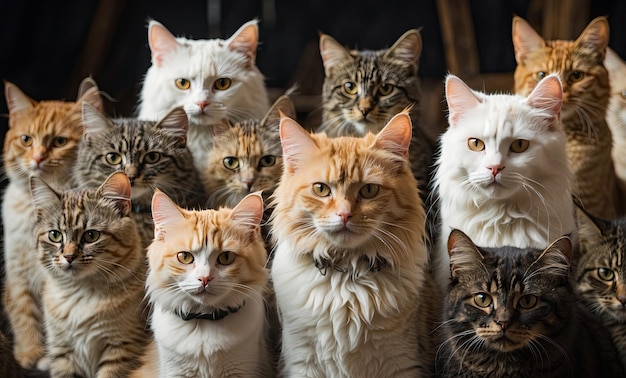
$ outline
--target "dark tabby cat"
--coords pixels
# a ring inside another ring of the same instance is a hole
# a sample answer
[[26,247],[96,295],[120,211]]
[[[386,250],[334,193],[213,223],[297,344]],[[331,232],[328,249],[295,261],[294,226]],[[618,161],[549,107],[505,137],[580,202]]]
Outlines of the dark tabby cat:
[[453,377],[614,377],[625,375],[607,330],[582,306],[578,304],[569,276],[572,245],[569,237],[561,237],[545,249],[520,249],[512,247],[490,248],[477,247],[462,231],[452,230],[448,244],[451,261],[452,282],[446,299],[443,323],[440,329],[443,336],[437,359],[439,376]]
[[580,251],[580,256],[575,265],[575,276],[578,292],[587,306],[610,330],[614,342],[618,349],[622,363],[626,370],[626,266],[624,262],[626,257],[626,217],[621,217],[610,220],[601,219],[583,211],[583,216],[579,217],[581,221],[579,229]]
[[147,248],[154,236],[154,228],[150,211],[151,200],[155,188],[159,188],[173,199],[179,205],[186,208],[199,208],[207,200],[197,171],[194,167],[191,154],[187,147],[188,118],[183,108],[176,108],[158,122],[128,118],[108,118],[86,103],[83,108],[83,122],[85,129],[83,139],[79,147],[78,158],[74,173],[74,178],[78,187],[85,188],[97,188],[114,171],[124,171],[129,178],[132,186],[132,214],[137,223],[143,246]]

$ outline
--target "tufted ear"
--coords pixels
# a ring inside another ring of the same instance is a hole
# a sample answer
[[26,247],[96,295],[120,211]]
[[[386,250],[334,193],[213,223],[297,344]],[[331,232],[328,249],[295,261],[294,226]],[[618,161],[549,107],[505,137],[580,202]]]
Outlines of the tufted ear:
[[546,46],[546,42],[533,28],[526,20],[518,16],[514,16],[512,23],[512,37],[514,48],[515,56],[517,64],[523,64],[529,52],[542,48]]
[[162,24],[155,20],[150,20],[148,27],[148,40],[152,58],[152,62],[155,66],[160,67],[162,66],[164,58],[177,49],[179,45],[176,37],[169,32]]
[[332,37],[324,33],[320,33],[319,44],[319,48],[326,76],[330,75],[337,64],[347,59],[354,59],[354,58],[347,49],[340,44]]
[[8,108],[11,115],[17,115],[25,111],[29,110],[33,108],[37,102],[25,94],[14,84],[10,82],[5,80],[4,82],[5,86],[5,96]]
[[241,53],[247,56],[253,63],[255,60],[259,34],[258,29],[258,20],[251,20],[241,26],[226,42],[230,49]]
[[188,117],[186,113],[182,107],[178,107],[173,109],[160,120],[155,127],[159,128],[166,132],[173,137],[181,139],[185,141],[187,140],[189,125]]
[[119,171],[111,174],[98,189],[98,193],[104,198],[113,201],[122,216],[127,216],[131,210],[131,185],[128,178],[124,172]]
[[459,120],[464,113],[474,108],[480,104],[480,100],[472,89],[468,86],[457,76],[450,74],[446,76],[445,85],[445,93],[448,110],[448,118],[450,126],[455,127],[458,125]]
[[29,179],[31,197],[32,197],[36,212],[39,213],[46,207],[51,205],[60,200],[59,194],[54,191],[47,183],[40,178],[32,175]]
[[404,111],[397,114],[389,120],[385,126],[377,135],[375,141],[375,146],[400,156],[408,156],[408,153],[412,135],[412,123],[408,111]]
[[240,201],[233,209],[231,215],[231,219],[242,228],[248,228],[250,231],[251,239],[256,234],[260,232],[260,225],[263,215],[263,200],[260,192],[259,192],[249,194]]
[[80,84],[77,97],[77,104],[82,107],[82,102],[87,102],[98,110],[102,112],[104,108],[102,97],[98,87],[94,79],[91,76],[84,78]]
[[309,156],[318,151],[318,148],[310,133],[294,120],[281,113],[280,130],[280,136],[283,152],[283,158],[284,166],[287,172],[293,173],[299,169],[303,158]]
[[167,195],[158,189],[155,189],[151,207],[155,230],[155,240],[164,241],[168,234],[174,234],[178,226],[186,220],[181,208],[174,203]]
[[109,119],[90,104],[86,102],[82,102],[82,123],[84,130],[84,137],[87,139],[96,134],[104,132],[113,126],[111,126]]
[[414,68],[414,72],[417,72],[422,49],[422,39],[420,33],[417,29],[411,29],[403,34],[385,54],[385,57],[392,57],[411,64]]
[[458,229],[453,229],[449,235],[447,246],[450,259],[450,268],[452,278],[458,278],[461,271],[468,269],[472,269],[477,264],[481,264],[484,257],[478,248],[468,236]]

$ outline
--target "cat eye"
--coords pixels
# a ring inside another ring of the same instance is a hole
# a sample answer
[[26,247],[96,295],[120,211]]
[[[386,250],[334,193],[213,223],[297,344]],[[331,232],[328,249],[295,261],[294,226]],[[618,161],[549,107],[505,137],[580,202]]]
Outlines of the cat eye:
[[184,78],[180,78],[175,80],[176,87],[182,90],[186,90],[190,88],[191,84],[190,81]]
[[384,96],[388,95],[392,92],[395,87],[394,85],[390,84],[383,83],[379,88],[378,91],[380,95]]
[[54,147],[61,147],[67,144],[67,138],[63,137],[56,137],[53,142]]
[[234,170],[238,168],[239,166],[239,162],[237,158],[233,157],[227,157],[223,159],[223,164],[227,169]]
[[56,230],[50,230],[48,233],[48,238],[51,242],[56,243],[58,243],[62,241],[62,235],[60,231]]
[[380,185],[372,184],[366,184],[360,189],[359,193],[361,197],[368,199],[375,197],[379,192],[380,188]]
[[217,262],[222,265],[229,265],[233,263],[236,257],[235,253],[228,251],[224,251],[226,252],[223,252],[218,255]]
[[231,85],[232,84],[232,80],[229,78],[218,78],[214,83],[214,88],[218,90],[224,90],[228,89]]
[[624,99],[626,99],[626,90],[622,90],[624,91],[621,91],[621,97]]
[[82,235],[82,240],[87,243],[92,243],[96,242],[99,238],[100,236],[100,232],[96,230],[88,230]]
[[597,273],[599,278],[605,281],[613,281],[615,275],[614,274],[613,270],[606,268],[598,268]]
[[274,166],[276,162],[276,160],[275,156],[271,155],[266,155],[260,158],[260,166],[263,167],[267,167]]
[[537,82],[538,81],[539,81],[546,77],[547,75],[548,74],[544,71],[540,71],[535,74]]
[[343,89],[345,93],[349,95],[353,95],[357,93],[358,92],[358,88],[356,84],[352,82],[348,81],[343,84]]
[[155,151],[147,153],[144,157],[144,162],[151,164],[155,163],[159,161],[161,157],[161,154],[158,152],[153,152]]
[[177,258],[180,263],[185,264],[189,264],[193,263],[194,259],[194,257],[191,253],[187,252],[178,252],[177,254]]
[[22,135],[20,138],[22,145],[28,147],[32,145],[32,139],[30,136],[26,135]]
[[107,153],[105,157],[107,163],[113,165],[117,165],[121,163],[122,159],[121,155],[120,155],[117,153]]
[[529,141],[524,139],[517,139],[511,144],[510,149],[512,152],[519,153],[523,152],[527,150],[529,146]]
[[568,80],[570,82],[577,82],[583,79],[585,75],[583,72],[578,71],[574,71],[569,75]]
[[534,295],[528,294],[530,295],[525,295],[519,298],[518,303],[519,307],[520,307],[524,309],[529,309],[534,307],[537,303],[537,297]]
[[323,183],[314,183],[312,189],[313,187],[313,191],[317,196],[322,197],[326,197],[330,195],[331,191],[329,186]]
[[482,151],[485,149],[485,145],[483,141],[479,139],[475,138],[469,138],[468,141],[468,146],[470,150],[478,152],[478,151]]
[[483,292],[475,294],[474,299],[475,304],[480,307],[484,308],[489,307],[492,303],[492,298],[489,294]]

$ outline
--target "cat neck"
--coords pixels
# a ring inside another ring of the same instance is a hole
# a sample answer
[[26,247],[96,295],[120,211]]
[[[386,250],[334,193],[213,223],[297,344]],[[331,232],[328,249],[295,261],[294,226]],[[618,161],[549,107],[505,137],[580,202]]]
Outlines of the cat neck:
[[342,273],[346,273],[357,277],[361,274],[367,272],[372,272],[374,273],[382,270],[389,265],[388,261],[377,254],[375,257],[363,256],[361,258],[352,260],[339,258],[335,259],[321,256],[313,257],[313,263],[316,268],[319,269],[321,275],[325,277],[329,269]]
[[215,321],[223,319],[229,315],[237,312],[246,304],[245,300],[242,304],[235,307],[227,307],[226,310],[218,308],[211,312],[205,313],[183,313],[177,310],[176,314],[183,320],[186,321],[198,319],[199,320],[210,320]]

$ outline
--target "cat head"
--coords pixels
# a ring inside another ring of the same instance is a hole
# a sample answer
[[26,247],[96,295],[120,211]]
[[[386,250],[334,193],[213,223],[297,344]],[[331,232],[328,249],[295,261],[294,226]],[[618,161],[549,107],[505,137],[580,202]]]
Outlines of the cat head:
[[141,96],[139,118],[158,119],[175,107],[183,107],[189,118],[191,125],[213,125],[223,118],[232,119],[261,118],[269,106],[263,77],[255,64],[256,51],[258,43],[258,29],[257,20],[246,22],[228,39],[190,39],[182,37],[175,38],[159,21],[151,20],[148,29],[148,40],[152,56],[152,65],[147,71]]
[[36,212],[35,233],[40,260],[46,270],[59,279],[71,279],[75,280],[111,274],[119,274],[119,267],[126,266],[125,271],[135,267],[143,258],[141,253],[133,253],[140,250],[139,237],[133,220],[129,216],[131,206],[130,197],[131,189],[129,180],[121,171],[111,175],[95,190],[76,190],[57,192],[50,187],[41,179],[34,176],[30,178],[30,189]]
[[[449,127],[441,138],[441,147],[436,176],[439,183],[445,182],[450,189],[471,195],[474,202],[483,203],[488,200],[530,199],[529,193],[542,193],[539,197],[561,193],[564,185],[568,184],[569,168],[565,149],[566,141],[559,120],[562,98],[561,84],[557,75],[550,75],[541,81],[528,97],[505,94],[485,94],[472,90],[458,77],[450,75],[446,78],[445,90],[449,113]],[[558,190],[545,184],[549,181],[553,181],[558,176]],[[550,190],[554,193],[544,193]]]
[[604,118],[610,90],[608,73],[603,64],[609,39],[609,27],[606,17],[598,17],[592,20],[576,40],[544,40],[522,17],[514,16],[512,26],[513,43],[517,65],[514,75],[515,92],[527,96],[543,78],[553,73],[558,74],[563,84],[563,118],[579,117],[596,119]]
[[26,186],[28,177],[32,175],[40,177],[54,187],[59,188],[67,186],[67,178],[70,174],[76,158],[76,151],[84,129],[81,124],[81,106],[83,102],[89,103],[102,110],[102,100],[97,85],[89,76],[81,84],[76,102],[69,102],[54,100],[36,101],[25,94],[13,83],[5,81],[5,95],[9,111],[9,128],[5,136],[3,155],[5,171],[11,180],[24,180]]
[[622,323],[626,321],[626,265],[624,261],[626,249],[626,216],[608,220],[592,215],[579,206],[579,223],[580,257],[576,265],[575,276],[578,291],[591,311],[599,315],[603,318]]
[[385,258],[392,264],[397,264],[415,251],[415,247],[424,241],[424,208],[417,189],[417,184],[410,170],[407,157],[411,136],[411,121],[408,113],[404,112],[394,116],[378,134],[369,133],[364,137],[344,137],[330,138],[324,133],[311,134],[291,118],[283,117],[280,124],[280,134],[283,151],[283,172],[280,183],[273,196],[274,209],[273,214],[272,232],[276,240],[297,244],[295,253],[312,254],[315,259],[361,258],[366,257],[371,261],[377,256]]
[[243,199],[233,208],[222,207],[218,210],[213,209],[198,211],[192,211],[181,208],[162,192],[156,189],[152,202],[152,212],[155,228],[154,242],[148,247],[149,273],[146,286],[151,302],[157,303],[164,308],[180,313],[203,312],[219,309],[236,308],[250,298],[253,292],[263,292],[269,273],[265,268],[267,254],[260,230],[260,224],[263,213],[263,200],[258,193],[250,194]]
[[378,51],[362,50],[348,50],[327,34],[320,34],[319,47],[325,71],[323,87],[323,130],[334,136],[345,135],[363,136],[368,132],[378,133],[392,117],[412,104],[416,105],[412,113],[416,113],[419,107],[420,87],[418,75],[419,61],[422,48],[422,39],[418,30],[412,29],[403,34],[390,48]]
[[207,190],[210,196],[209,205],[216,208],[222,205],[231,207],[236,205],[241,199],[250,193],[260,191],[270,195],[278,184],[282,171],[282,150],[279,133],[280,113],[295,118],[296,114],[294,106],[289,97],[285,95],[278,98],[263,119],[232,122],[225,120],[213,126],[213,146],[208,159],[207,172],[204,176],[207,182]]
[[506,353],[525,348],[537,347],[553,334],[557,333],[564,325],[570,306],[573,302],[573,293],[568,279],[573,247],[568,237],[560,237],[545,249],[520,249],[511,247],[493,248],[482,248],[475,245],[469,237],[459,230],[453,230],[449,236],[448,247],[452,280],[445,302],[445,325],[457,336],[448,340],[472,349],[471,353]]
[[606,57],[604,64],[609,73],[611,89],[611,96],[607,113],[607,122],[611,128],[613,135],[621,138],[626,137],[626,62],[612,49],[607,47]]

